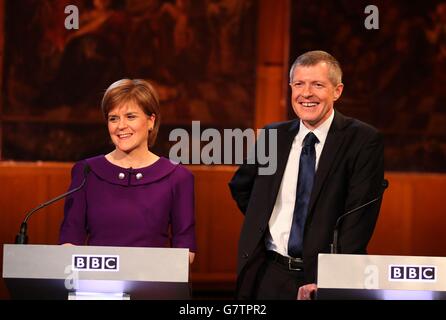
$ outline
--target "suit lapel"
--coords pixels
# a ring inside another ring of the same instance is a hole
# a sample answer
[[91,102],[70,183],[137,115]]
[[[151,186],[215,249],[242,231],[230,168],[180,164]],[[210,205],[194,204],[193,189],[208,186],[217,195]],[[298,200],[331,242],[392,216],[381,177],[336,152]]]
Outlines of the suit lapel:
[[274,206],[281,183],[288,159],[289,155],[292,145],[294,139],[299,130],[300,121],[298,120],[293,121],[288,129],[278,131],[277,148],[277,167],[276,174],[272,175],[273,179],[271,183],[271,192],[267,192],[270,197],[268,203],[270,204],[270,208],[268,208],[268,212],[271,213]]
[[317,169],[313,188],[310,200],[308,213],[311,217],[314,205],[318,197],[325,180],[329,172],[335,161],[337,152],[342,144],[344,138],[343,129],[347,122],[347,118],[342,115],[339,112],[335,111],[334,119],[327,136],[326,141],[319,160],[318,169]]

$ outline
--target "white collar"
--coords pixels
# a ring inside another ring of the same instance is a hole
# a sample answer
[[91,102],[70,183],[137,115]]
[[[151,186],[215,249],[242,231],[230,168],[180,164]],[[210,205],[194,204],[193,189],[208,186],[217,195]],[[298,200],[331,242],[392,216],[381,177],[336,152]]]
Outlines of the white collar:
[[332,114],[320,125],[312,131],[307,128],[304,124],[302,120],[300,120],[300,125],[298,135],[299,139],[303,142],[304,137],[310,132],[312,132],[315,134],[319,141],[322,145],[324,144],[330,128],[334,118],[335,111],[333,108]]

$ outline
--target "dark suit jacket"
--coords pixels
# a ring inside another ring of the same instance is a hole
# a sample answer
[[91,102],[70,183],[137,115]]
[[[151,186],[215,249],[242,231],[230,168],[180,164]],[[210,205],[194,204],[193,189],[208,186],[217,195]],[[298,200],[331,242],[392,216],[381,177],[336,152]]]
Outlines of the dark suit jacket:
[[[335,115],[320,157],[314,183],[305,227],[303,244],[304,276],[307,283],[316,283],[317,260],[318,254],[330,252],[334,228],[337,218],[347,211],[357,207],[380,195],[383,190],[382,185],[384,177],[383,142],[381,134],[374,128],[358,120],[346,117],[335,110]],[[293,141],[299,130],[300,120],[295,120],[268,125],[265,130],[277,129],[277,169],[274,175],[258,175],[259,164],[244,164],[240,166],[229,184],[232,195],[238,206],[245,216],[241,232],[238,251],[238,262],[237,297],[243,299],[253,298],[255,279],[258,270],[265,258],[264,238],[268,228],[268,224],[277,196]],[[339,234],[339,252],[357,254],[366,253],[366,248],[374,229],[380,208],[381,200],[343,219]]]

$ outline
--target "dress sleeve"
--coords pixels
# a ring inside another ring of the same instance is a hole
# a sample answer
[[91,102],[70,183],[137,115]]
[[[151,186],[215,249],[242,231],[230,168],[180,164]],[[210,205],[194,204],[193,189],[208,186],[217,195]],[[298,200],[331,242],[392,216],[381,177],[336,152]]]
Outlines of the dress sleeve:
[[[60,244],[69,243],[76,245],[81,245],[85,244],[87,234],[86,227],[86,210],[87,206],[86,201],[85,185],[82,189],[69,196],[65,199],[64,212],[64,219],[60,229],[59,242]],[[71,183],[69,189],[69,191],[81,185],[84,177],[84,168],[87,163],[79,162],[73,166],[71,173]]]
[[195,217],[194,185],[194,177],[191,172],[182,166],[178,166],[172,179],[173,201],[171,213],[172,246],[178,248],[189,248],[191,252],[196,252]]

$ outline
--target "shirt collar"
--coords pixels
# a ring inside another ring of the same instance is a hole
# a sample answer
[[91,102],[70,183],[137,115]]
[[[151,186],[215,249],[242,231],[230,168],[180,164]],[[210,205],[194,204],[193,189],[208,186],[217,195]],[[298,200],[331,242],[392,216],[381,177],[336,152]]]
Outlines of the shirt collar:
[[305,137],[309,132],[313,132],[316,136],[318,138],[320,145],[324,145],[329,130],[334,118],[335,111],[333,110],[331,115],[320,125],[315,129],[312,131],[310,130],[304,125],[302,120],[300,120],[300,126],[299,130],[298,135],[299,140],[303,143],[303,141]]
[[110,183],[125,186],[142,185],[154,182],[163,178],[168,175],[176,169],[177,164],[174,164],[169,160],[163,157],[161,157],[153,164],[147,167],[137,169],[127,168],[123,168],[113,164],[106,159],[104,155],[100,155],[86,160],[92,171],[100,178]]

